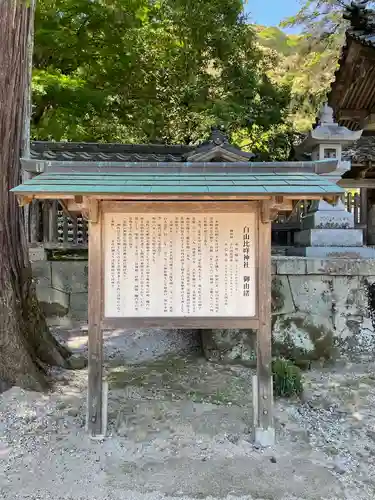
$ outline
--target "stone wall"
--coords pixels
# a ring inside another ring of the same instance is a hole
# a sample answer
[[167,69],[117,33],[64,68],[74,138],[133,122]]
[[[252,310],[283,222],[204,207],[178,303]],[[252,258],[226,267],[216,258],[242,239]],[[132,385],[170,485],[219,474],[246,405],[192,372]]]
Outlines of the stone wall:
[[[274,352],[293,358],[301,362],[317,359],[331,359],[341,353],[372,353],[375,346],[375,260],[317,259],[278,256],[273,258],[272,270],[273,274],[272,299],[272,324]],[[87,282],[88,272],[87,261],[60,261],[34,260],[33,269],[39,299],[47,315],[50,325],[72,326],[78,322],[87,321]],[[228,362],[253,363],[255,359],[255,333],[250,330],[215,330],[202,332],[202,343],[206,356],[212,360]]]
[[33,275],[36,283],[37,295],[44,311],[51,326],[62,326],[71,327],[80,322],[87,322],[88,292],[88,265],[87,260],[61,260],[51,261],[45,260],[44,253],[30,254],[32,261]]
[[328,259],[278,258],[273,263],[272,312],[272,329],[275,350],[294,358],[319,359],[326,359],[334,357],[341,352],[359,353],[372,352],[375,344],[374,314],[375,310],[375,260]]

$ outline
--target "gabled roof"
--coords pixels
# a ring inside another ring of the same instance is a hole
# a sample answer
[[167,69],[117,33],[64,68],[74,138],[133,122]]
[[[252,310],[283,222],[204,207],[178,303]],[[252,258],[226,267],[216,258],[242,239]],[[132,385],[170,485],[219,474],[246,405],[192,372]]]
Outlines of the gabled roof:
[[250,161],[256,155],[244,151],[230,144],[226,135],[219,129],[213,128],[210,138],[205,142],[199,145],[174,145],[152,144],[115,144],[58,142],[49,142],[35,141],[31,142],[31,159],[39,161],[47,160],[54,161],[80,161],[133,162],[165,162],[228,161]]
[[89,162],[93,161],[122,162],[140,162],[144,161],[159,162],[168,162],[166,161],[178,162],[183,161],[185,155],[194,150],[194,146],[174,145],[148,144],[120,144],[114,143],[110,144],[94,143],[54,142],[33,141],[31,144],[31,158],[35,160],[60,161],[84,161]]
[[86,195],[105,196],[115,198],[120,195],[127,197],[142,195],[178,196],[183,195],[234,195],[263,197],[272,195],[288,195],[295,198],[312,195],[317,196],[336,195],[343,192],[329,176],[337,169],[338,164],[337,160],[282,162],[250,162],[254,155],[229,144],[227,137],[221,130],[213,129],[211,136],[206,142],[198,146],[140,145],[106,144],[48,143],[34,142],[31,146],[32,154],[30,159],[21,159],[23,169],[37,175],[11,190],[17,195],[26,198],[62,198]]
[[143,195],[147,194],[168,195],[208,195],[259,195],[260,197],[270,195],[293,195],[297,198],[306,195],[337,195],[344,191],[327,177],[317,175],[317,171],[329,173],[335,169],[338,161],[316,162],[254,163],[188,163],[162,164],[154,163],[144,164],[140,163],[126,164],[79,164],[72,162],[49,163],[44,172],[25,182],[11,191],[20,196],[39,196],[57,198],[67,195]]

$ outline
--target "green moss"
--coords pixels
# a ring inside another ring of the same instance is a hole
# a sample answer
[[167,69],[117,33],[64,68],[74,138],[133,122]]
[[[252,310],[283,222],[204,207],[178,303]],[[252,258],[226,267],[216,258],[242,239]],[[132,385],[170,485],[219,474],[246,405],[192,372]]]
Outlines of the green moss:
[[69,311],[68,308],[65,307],[58,303],[40,302],[40,306],[43,312],[46,317],[54,317],[52,316],[62,317],[67,315]]
[[276,276],[274,276],[272,280],[271,297],[271,309],[272,313],[282,310],[284,306],[285,300],[285,299],[281,291],[282,289],[282,284],[280,278]]
[[[274,350],[276,354],[291,360],[302,368],[307,368],[311,361],[324,360],[331,360],[337,358],[337,350],[334,344],[334,339],[333,332],[321,325],[317,326],[306,318],[295,316],[291,317],[287,316],[283,317],[278,317],[280,328],[285,331],[283,341],[274,341]],[[292,337],[288,332],[293,328],[293,324],[299,330],[306,332],[314,347],[312,350],[307,350],[301,347],[295,345]]]
[[81,260],[88,260],[88,250],[83,248],[82,249],[76,248],[78,249],[71,249],[69,250],[65,249],[57,250],[59,249],[53,250],[47,250],[47,260],[54,261],[65,261],[74,260],[72,261]]
[[174,400],[189,399],[195,402],[204,402],[218,405],[231,403],[240,406],[250,404],[247,400],[249,394],[248,379],[239,375],[235,375],[232,370],[221,365],[209,363],[201,357],[192,355],[187,357],[170,356],[156,361],[137,365],[118,366],[110,368],[108,379],[110,390],[122,390],[128,387],[152,395],[158,394],[161,399]]

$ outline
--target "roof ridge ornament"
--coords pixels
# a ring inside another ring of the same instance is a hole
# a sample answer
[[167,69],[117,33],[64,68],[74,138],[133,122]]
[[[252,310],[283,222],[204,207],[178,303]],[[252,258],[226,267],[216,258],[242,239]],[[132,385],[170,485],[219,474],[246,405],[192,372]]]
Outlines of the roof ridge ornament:
[[223,126],[219,127],[215,126],[211,128],[211,134],[208,143],[213,143],[217,145],[229,144],[228,136],[226,134]]
[[185,160],[189,162],[211,162],[215,161],[228,162],[249,162],[257,156],[252,153],[243,151],[230,143],[227,135],[224,126],[212,126],[210,137],[204,142],[199,145],[193,150],[189,152],[185,155]]
[[334,115],[333,108],[329,106],[326,101],[322,107],[319,113],[318,120],[318,125],[323,126],[327,125],[331,125],[338,126],[338,125],[339,124],[335,123],[333,115]]
[[348,5],[346,7],[343,16],[344,19],[350,21],[351,28],[356,30],[360,30],[369,33],[375,33],[375,11],[371,9],[367,9],[368,0],[356,0],[358,1],[353,1]]

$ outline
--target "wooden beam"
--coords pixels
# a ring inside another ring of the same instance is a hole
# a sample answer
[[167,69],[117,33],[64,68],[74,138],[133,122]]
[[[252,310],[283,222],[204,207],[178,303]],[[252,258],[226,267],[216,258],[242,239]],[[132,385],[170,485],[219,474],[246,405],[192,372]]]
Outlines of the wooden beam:
[[283,196],[275,196],[272,201],[271,205],[271,209],[274,209],[278,211],[276,212],[283,211],[292,211],[293,209],[293,200],[288,199]]
[[31,203],[34,198],[34,196],[33,195],[30,195],[26,196],[17,196],[18,205],[21,207],[25,207],[27,205]]
[[263,224],[267,224],[276,219],[278,212],[277,206],[276,206],[270,201],[261,201],[260,208],[260,218]]
[[70,213],[80,214],[83,212],[84,208],[82,203],[77,203],[76,201],[72,200],[65,200],[65,202]]
[[103,438],[105,433],[103,417],[103,341],[101,328],[102,310],[102,295],[103,291],[102,272],[102,232],[100,214],[97,207],[93,204],[89,214],[89,229],[88,284],[88,316],[89,328],[88,333],[89,337],[88,344],[88,401],[87,424],[88,430],[92,437],[97,438]]
[[336,118],[338,121],[347,120],[354,121],[358,123],[361,123],[367,117],[368,113],[368,111],[364,109],[347,109],[343,108],[345,109],[339,109],[336,113]]
[[263,206],[263,216],[259,217],[258,234],[258,308],[259,328],[257,338],[257,369],[256,384],[253,388],[254,393],[255,409],[254,420],[255,442],[262,446],[266,446],[274,444],[275,438],[275,432],[273,420],[272,358],[271,347],[271,224],[266,221],[266,212],[267,208]]
[[71,218],[74,220],[78,219],[77,218],[76,214],[74,214],[69,208],[69,204],[65,201],[67,200],[59,200],[59,202],[66,216]]
[[341,179],[338,183],[339,186],[346,189],[352,189],[369,188],[374,189],[375,187],[375,178],[371,179],[355,179],[343,178],[345,179]]
[[131,329],[150,328],[177,329],[250,329],[257,330],[259,327],[259,319],[250,317],[244,318],[162,318],[104,318],[101,323],[102,329],[123,329],[127,328]]

